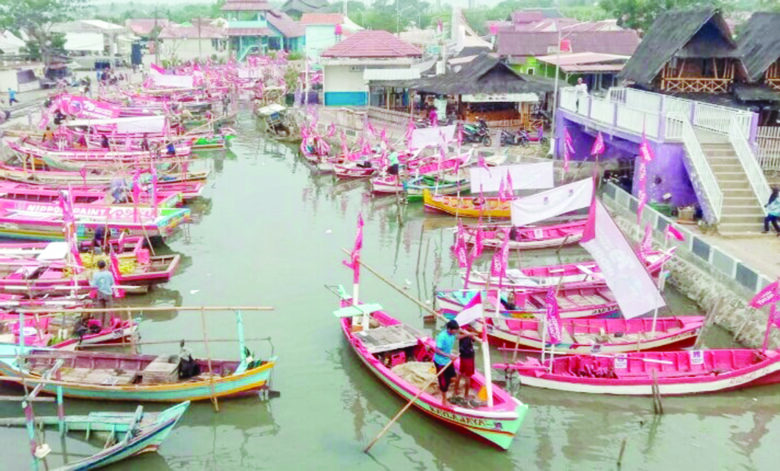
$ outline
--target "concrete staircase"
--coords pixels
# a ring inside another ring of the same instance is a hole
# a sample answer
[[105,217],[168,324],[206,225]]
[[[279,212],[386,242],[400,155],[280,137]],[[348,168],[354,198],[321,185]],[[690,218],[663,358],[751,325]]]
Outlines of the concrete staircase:
[[700,142],[701,147],[709,162],[723,194],[723,204],[722,213],[718,226],[718,232],[725,236],[742,236],[759,234],[763,227],[764,212],[762,206],[767,202],[759,202],[750,184],[743,168],[734,150],[727,137],[697,129],[696,134]]

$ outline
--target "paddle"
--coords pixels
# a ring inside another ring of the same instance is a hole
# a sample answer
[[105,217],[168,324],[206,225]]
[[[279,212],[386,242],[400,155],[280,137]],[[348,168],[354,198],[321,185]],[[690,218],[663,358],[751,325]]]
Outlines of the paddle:
[[428,387],[434,383],[438,378],[453,362],[452,358],[428,383],[421,387],[419,392],[410,400],[407,403],[386,425],[379,433],[369,444],[363,451],[367,453],[373,446],[389,429],[412,404],[425,392]]

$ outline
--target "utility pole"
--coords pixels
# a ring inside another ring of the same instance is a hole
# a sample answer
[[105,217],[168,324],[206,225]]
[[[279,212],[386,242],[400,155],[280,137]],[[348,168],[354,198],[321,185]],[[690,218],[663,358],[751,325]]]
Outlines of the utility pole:
[[154,33],[154,41],[155,63],[158,66],[160,62],[159,59],[159,40],[158,42],[159,34],[157,18],[157,6],[155,6],[153,31]]

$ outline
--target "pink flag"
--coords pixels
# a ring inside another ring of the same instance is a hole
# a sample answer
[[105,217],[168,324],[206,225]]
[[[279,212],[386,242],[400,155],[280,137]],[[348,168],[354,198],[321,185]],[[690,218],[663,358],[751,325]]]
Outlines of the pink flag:
[[646,189],[647,171],[646,162],[642,159],[640,159],[637,169],[637,177],[638,181],[637,196],[638,200],[637,211],[637,224],[641,224],[641,217],[647,201],[647,193]]
[[573,143],[571,136],[568,130],[568,128],[564,128],[564,159],[563,168],[565,172],[569,172],[569,165],[570,157],[574,154],[574,150]]
[[484,156],[482,153],[478,152],[478,166],[484,169],[490,174],[490,169],[487,164]]
[[641,253],[645,254],[649,253],[652,249],[652,229],[651,224],[648,223],[645,227],[645,232],[640,248]]
[[360,251],[362,247],[364,222],[362,217],[362,213],[358,214],[357,230],[354,245],[351,253],[349,262],[343,262],[345,265],[353,270],[353,284],[358,284],[359,282],[360,262],[359,264],[360,256]]
[[589,217],[580,243],[590,254],[601,269],[607,285],[618,303],[624,317],[629,319],[640,316],[650,311],[665,305],[654,281],[624,236],[600,201],[594,199],[589,212]]
[[603,154],[605,150],[605,146],[604,142],[603,137],[600,131],[599,131],[596,138],[593,143],[591,151],[591,155],[599,155]]
[[500,278],[505,278],[508,261],[508,231],[504,229],[504,240],[500,249],[501,250],[496,251],[492,259],[490,271],[491,276],[495,276]]
[[545,300],[546,302],[546,314],[547,334],[549,343],[554,345],[560,343],[562,338],[562,334],[561,319],[559,313],[559,308],[556,295],[556,290],[554,287],[550,287],[547,292]]
[[376,132],[374,128],[369,120],[366,120],[366,132],[372,137],[376,136]]
[[507,183],[506,190],[506,194],[507,200],[513,200],[514,198],[514,192],[513,183],[511,175],[511,173],[508,169],[506,179]]
[[411,147],[412,140],[415,128],[415,126],[414,122],[410,117],[407,127],[405,138],[407,145],[407,147]]
[[160,74],[165,74],[166,70],[162,67],[161,67],[154,63],[151,63],[150,65],[150,69]]
[[331,123],[328,128],[327,137],[330,138],[334,136],[336,131],[335,123]]
[[684,241],[685,239],[684,235],[671,224],[666,225],[665,235],[665,239],[668,240],[670,237],[674,237],[676,240],[680,241]]
[[140,169],[137,169],[133,177],[132,190],[134,213],[134,222],[138,222],[139,218],[139,205],[140,193],[141,191],[139,182],[140,176]]
[[342,153],[345,158],[347,157],[349,153],[349,148],[348,150],[346,135],[344,131],[345,130],[341,130],[340,137],[341,147]]
[[508,200],[505,198],[506,188],[505,179],[501,177],[498,193],[499,200],[503,202]]
[[453,247],[453,252],[456,259],[460,268],[464,268],[468,266],[469,258],[467,247],[464,241],[460,238],[458,238],[455,243]]
[[777,309],[777,304],[773,303],[770,308],[770,312],[768,317],[767,324],[764,337],[763,346],[763,351],[765,352],[768,346],[769,338],[770,331],[772,326],[780,328],[780,314]]
[[780,299],[780,279],[768,285],[753,297],[750,302],[750,306],[757,309],[771,303],[777,303]]
[[152,165],[151,172],[151,177],[152,191],[151,198],[152,196],[153,211],[156,218],[158,208],[157,193],[158,177],[156,169],[154,165]]

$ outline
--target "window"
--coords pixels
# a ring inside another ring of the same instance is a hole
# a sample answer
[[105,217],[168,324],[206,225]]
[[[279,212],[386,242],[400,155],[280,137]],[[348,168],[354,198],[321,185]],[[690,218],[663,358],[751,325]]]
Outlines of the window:
[[535,72],[533,67],[529,67],[528,69],[527,67],[526,74],[529,75],[534,75],[534,71]]

